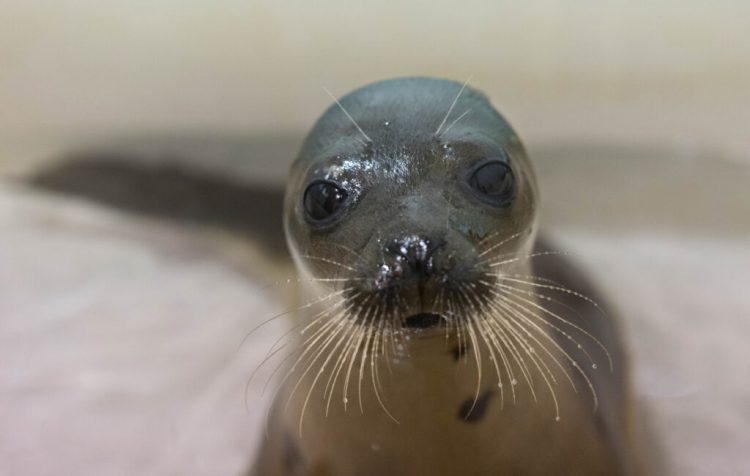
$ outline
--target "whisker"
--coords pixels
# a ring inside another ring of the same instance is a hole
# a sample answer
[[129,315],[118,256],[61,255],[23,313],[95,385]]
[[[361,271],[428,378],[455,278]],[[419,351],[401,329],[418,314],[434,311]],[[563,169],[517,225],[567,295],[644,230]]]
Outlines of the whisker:
[[[267,355],[256,367],[250,375],[245,385],[244,390],[244,401],[246,412],[249,412],[249,406],[248,402],[249,398],[249,389],[251,384],[254,377],[261,367],[278,353],[283,350],[286,346],[290,344],[289,342],[285,343],[277,349]],[[289,355],[293,355],[294,351],[293,353]]]
[[[454,298],[450,295],[447,300],[448,309],[451,316],[456,333],[457,337],[457,341],[459,348],[463,349],[467,349],[467,342],[465,334],[463,321],[460,318],[459,314],[455,311],[455,307]],[[465,365],[468,360],[466,354],[463,355]]]
[[[534,352],[532,347],[515,331],[513,333],[519,342],[525,344],[524,350],[543,378],[552,398],[555,409],[555,420],[560,421],[559,403],[554,389],[547,375],[548,372],[556,384],[556,381],[549,368],[540,356]],[[547,373],[541,368],[538,361],[541,361],[542,364]],[[535,395],[534,397],[535,402],[537,401]],[[509,325],[507,329],[511,329]],[[528,335],[532,335],[529,332]]]
[[388,353],[388,344],[390,344],[390,349],[393,356],[395,358],[397,354],[396,349],[396,342],[394,323],[396,316],[396,306],[386,306],[387,313],[384,317],[386,321],[383,338],[383,343],[384,357],[389,374],[393,376],[393,372],[390,359]]
[[569,294],[586,302],[598,309],[606,316],[598,303],[584,294],[575,291],[563,286],[548,284],[542,284],[526,280],[518,279],[511,276],[513,275],[498,275],[505,281],[510,281],[528,285],[539,288],[549,289]]
[[367,336],[367,332],[366,328],[367,322],[365,322],[359,327],[358,337],[350,357],[344,382],[342,400],[345,412],[347,411],[348,397],[348,389],[352,370],[354,366],[358,352],[362,344],[363,339]]
[[[298,324],[290,329],[279,337],[273,344],[266,354],[261,363],[256,366],[247,382],[245,386],[245,403],[247,406],[247,393],[251,382],[256,372],[274,355],[291,343],[291,341],[284,342],[277,350],[276,346],[286,337],[300,328],[303,324]],[[303,329],[299,331],[301,335],[308,329],[319,322],[322,319],[333,313],[334,309],[326,309],[316,314],[311,322],[305,325]],[[268,385],[286,360],[295,354],[298,350],[294,350],[283,359],[270,375],[263,386],[263,390],[260,395],[265,395]],[[317,334],[317,332],[307,339],[303,345]]]
[[[352,304],[335,318],[330,320],[335,323],[335,329],[327,334],[329,334],[318,347],[317,349],[304,365],[308,365],[298,379],[291,391],[287,399],[285,406],[286,411],[296,391],[311,369],[340,333],[341,335],[318,370],[305,397],[301,411],[299,421],[299,434],[302,435],[302,427],[304,416],[309,400],[311,394],[328,363],[348,332],[351,327],[355,323],[355,319],[347,319],[349,310],[354,306]],[[319,337],[305,348],[305,352],[312,348],[320,338]],[[364,303],[360,303],[357,309],[360,310]],[[294,371],[296,364],[291,368]],[[297,362],[303,357],[301,355]]]
[[[277,402],[277,398],[287,379],[295,372],[297,365],[299,365],[305,357],[306,354],[310,353],[317,343],[328,331],[332,327],[341,322],[345,317],[345,313],[352,307],[351,305],[326,322],[307,339],[303,344],[303,349],[295,362],[287,372],[277,386],[271,401]],[[270,405],[266,411],[264,428],[265,426],[266,437],[268,437],[268,423],[270,412],[275,405]],[[290,395],[285,405],[285,411],[286,411],[292,396]],[[303,377],[300,377],[295,385],[295,390],[300,383]],[[265,385],[267,386],[273,375],[273,373]],[[287,358],[295,354],[291,353]]]
[[356,281],[360,281],[366,278],[358,278],[354,277],[350,278],[320,278],[310,277],[308,278],[289,278],[268,283],[260,288],[261,291],[266,291],[278,286],[287,285],[294,283],[319,282],[335,282]]
[[[504,407],[504,389],[503,389],[501,372],[497,361],[497,357],[495,353],[495,349],[490,344],[492,337],[487,327],[486,319],[482,317],[476,320],[481,328],[482,332],[478,332],[489,353],[489,358],[492,363],[495,370],[498,382],[497,381],[497,386],[500,390],[501,406],[501,411]],[[503,355],[503,364],[508,365]],[[500,355],[500,349],[498,349],[498,355]]]
[[[583,370],[576,360],[546,333],[539,329],[538,329],[542,335],[545,335],[550,342],[571,364],[586,382],[591,392],[594,403],[594,410],[596,410],[598,406],[598,398],[593,384],[587,374]],[[539,320],[543,323],[547,321],[526,307],[506,297],[497,296],[503,299],[509,304],[513,304],[522,312],[527,312],[529,316],[533,317]],[[531,321],[527,319],[526,323],[531,323]],[[520,298],[517,295],[516,298]],[[530,304],[534,304],[532,301]]]
[[378,390],[380,391],[384,401],[386,402],[387,398],[383,390],[383,386],[380,377],[379,368],[379,364],[383,357],[384,353],[383,348],[383,341],[385,321],[380,313],[380,308],[378,305],[377,314],[379,321],[378,326],[377,339],[373,347],[373,352],[377,360],[374,369],[376,382],[378,386]]
[[[480,322],[483,332],[479,332],[490,353],[489,357],[495,368],[498,379],[497,385],[500,390],[501,396],[501,410],[504,406],[504,391],[502,383],[502,379],[493,349],[489,344],[488,337],[495,345],[498,352],[501,356],[507,373],[511,382],[516,382],[511,370],[503,347],[496,341],[497,337],[488,325],[487,319],[490,318],[486,312],[481,312],[479,308],[484,304],[479,301],[475,291],[465,284],[460,287],[464,290],[463,294],[466,298],[470,297],[477,305],[472,307],[473,315],[477,316],[474,320],[475,324]],[[513,400],[515,404],[515,390],[513,385],[511,386],[513,394]],[[537,399],[531,385],[532,396]]]
[[325,92],[331,97],[352,123],[358,130],[366,140],[368,143],[372,143],[372,140],[363,130],[350,114],[343,106],[339,101],[328,89],[324,87]]
[[[301,352],[305,352],[309,345],[314,345],[311,341],[326,332],[336,321],[330,320],[318,329],[301,344],[301,348],[296,349],[286,356],[277,366],[266,381],[261,394],[264,395],[268,387],[274,376],[288,359]],[[303,354],[298,355],[298,359],[279,384],[275,393],[276,394],[283,386],[284,381],[291,375],[304,357]]]
[[482,364],[479,345],[472,322],[473,319],[467,317],[467,327],[471,342],[477,368],[477,379],[474,399],[471,406],[465,417],[466,420],[472,414],[480,395],[482,379]]
[[476,336],[475,330],[472,323],[476,321],[481,313],[480,307],[473,300],[469,299],[469,294],[474,293],[467,285],[463,284],[459,286],[459,293],[463,296],[464,301],[471,310],[470,317],[465,319],[466,323],[466,328],[470,338],[478,372],[477,383],[474,401],[471,408],[467,413],[467,418],[472,412],[479,398],[482,376],[482,368],[480,354],[480,350]]
[[[367,360],[369,347],[373,339],[373,327],[368,319],[365,326],[366,332],[365,344],[363,347],[360,359],[358,387],[358,401],[361,414],[364,414],[362,395],[362,385],[364,374],[364,370]],[[372,321],[374,322],[375,317],[373,313]]]
[[534,350],[527,340],[509,325],[513,324],[544,351],[553,361],[568,379],[575,392],[576,387],[568,372],[562,365],[557,357],[552,354],[545,344],[541,341],[527,329],[522,324],[530,325],[562,352],[564,352],[555,341],[536,324],[527,317],[507,305],[509,304],[498,301],[493,301],[490,305],[504,318],[501,322],[505,324],[507,329],[522,343],[526,345],[527,353],[532,359],[538,358],[554,383],[557,383],[555,376],[544,360]]
[[390,412],[387,408],[381,396],[379,385],[379,379],[377,371],[377,366],[375,360],[378,353],[378,344],[380,340],[379,335],[382,331],[383,319],[381,319],[374,336],[374,340],[373,349],[370,356],[371,375],[372,383],[377,401],[384,412],[391,420],[400,425],[400,423]]
[[[543,323],[575,344],[580,351],[586,356],[593,368],[596,368],[595,360],[593,358],[583,345],[571,335],[563,330],[561,328],[550,322],[542,319]],[[500,285],[503,288],[500,290],[510,297],[514,297],[516,296],[509,293],[513,292],[517,294],[529,294],[529,292],[516,288],[510,286]],[[536,294],[535,292],[530,294]]]
[[[248,409],[248,397],[249,387],[255,375],[264,364],[280,351],[291,343],[291,341],[286,342],[276,350],[276,345],[303,325],[299,324],[290,329],[279,337],[273,344],[260,364],[258,364],[251,374],[246,383],[244,393],[244,398],[246,409]],[[306,325],[303,329],[299,331],[301,335],[312,326],[316,324],[324,318],[332,314],[335,309],[341,302],[334,304],[334,308],[325,309],[311,317],[312,321]],[[279,362],[275,369],[271,373],[263,386],[261,395],[265,395],[268,386],[277,372],[287,360],[296,354],[299,350],[293,350]],[[320,332],[320,329],[305,341],[303,345]]]
[[[440,287],[440,288],[433,301],[432,305],[433,309],[441,310],[442,308],[445,291],[444,287]],[[450,326],[445,324],[445,341],[447,346],[449,340],[450,332]]]
[[319,245],[333,246],[341,249],[353,256],[356,262],[360,263],[364,261],[364,258],[361,252],[359,253],[353,249],[345,245],[339,243],[333,242],[320,242]]
[[[592,340],[605,354],[611,371],[613,370],[613,363],[612,358],[607,348],[600,340],[580,326],[562,317],[536,302],[532,300],[523,297],[519,295],[515,295],[515,298],[520,300],[538,309],[544,313],[580,332]],[[510,286],[497,283],[497,285],[501,290],[505,290],[506,294],[509,294],[508,288],[513,289],[517,289]],[[565,335],[568,339],[573,341],[578,344],[570,335]],[[542,319],[543,323],[548,321]],[[597,368],[594,364],[593,368]]]
[[[539,332],[541,336],[550,341],[553,346],[561,352],[565,352],[554,339],[553,339],[540,327],[520,311],[513,309],[505,302],[494,301],[493,305],[497,311],[501,313],[506,320],[505,322],[516,325],[548,355],[563,373],[566,377],[574,390],[577,392],[575,384],[567,371],[562,365],[555,355],[535,336],[528,331],[522,324],[528,325]],[[550,375],[556,384],[557,381],[550,370]],[[545,368],[549,369],[545,364]]]
[[294,326],[277,338],[269,349],[266,355],[270,354],[281,341],[292,334],[296,331],[301,335],[305,334],[307,330],[325,317],[333,313],[336,308],[341,305],[344,301],[336,303],[330,308],[325,309],[310,317],[311,321],[307,324],[301,323]]
[[526,260],[539,257],[559,255],[570,255],[566,252],[554,251],[546,251],[544,252],[537,252],[529,254],[522,256],[518,256],[497,262],[487,264],[488,267],[497,267],[516,262],[523,260]]
[[355,323],[350,330],[348,334],[348,338],[341,353],[339,354],[330,374],[323,393],[323,397],[326,402],[325,416],[328,417],[332,397],[341,371],[347,362],[353,345],[356,341],[361,332],[361,328]]
[[440,135],[440,131],[445,124],[448,118],[453,110],[461,95],[468,83],[472,79],[470,75],[463,84],[450,106],[445,116],[437,129],[434,134],[436,136]]
[[[511,328],[502,320],[492,319],[488,320],[491,329],[502,336],[502,340],[504,344],[509,350],[519,369],[523,378],[526,382],[532,395],[533,400],[536,402],[537,400],[533,377],[524,357],[518,349],[518,346],[523,347]],[[513,397],[515,402],[515,388],[518,382],[515,376],[511,381],[511,388],[514,393]]]
[[[305,369],[296,382],[285,404],[286,411],[294,394],[306,375],[325,349],[341,330],[347,317],[347,312],[354,306],[350,304],[349,306],[327,322],[305,342],[303,350],[282,381],[280,386],[282,386],[288,376],[295,372],[298,365],[302,364]],[[306,360],[304,360],[307,355],[311,356]],[[322,343],[318,345],[322,338]]]
[[356,269],[354,268],[329,258],[315,256],[309,255],[301,255],[301,257],[315,261],[319,261],[334,265],[353,272],[356,272]]
[[[524,230],[513,234],[503,239],[499,242],[492,245],[478,254],[478,257],[481,257],[487,254],[501,246],[522,235],[528,231]],[[482,243],[495,236],[503,232],[497,231],[482,240]]]
[[[549,295],[519,287],[516,288],[518,292],[533,297],[558,305],[573,313],[583,321],[585,319],[584,315],[575,308],[565,303],[564,302]],[[500,278],[497,280],[502,281],[505,276],[510,276],[514,277],[518,276],[522,276],[527,279],[537,279],[549,284],[553,284],[557,286],[564,287],[560,283],[550,280],[533,276],[519,275],[510,275],[490,273],[485,273],[486,276],[493,278]],[[598,309],[603,316],[607,317],[600,306]]]
[[470,108],[463,113],[456,119],[444,130],[437,136],[440,137],[444,135],[457,123],[464,117],[471,112]]
[[[329,411],[331,398],[335,389],[335,384],[338,378],[338,375],[346,360],[345,358],[349,352],[349,348],[352,342],[353,334],[352,334],[342,354],[340,354],[336,364],[330,375],[323,393],[323,398],[326,399],[326,394],[328,395],[325,414],[327,418]],[[356,322],[360,312],[369,302],[373,298],[370,295],[365,301],[361,302],[353,313],[354,317],[352,320],[353,325],[351,329],[361,332],[361,327],[358,326]],[[346,408],[346,396],[344,396],[344,404]],[[331,356],[335,350],[334,348],[331,352]],[[368,318],[366,313],[364,318],[364,319]],[[333,385],[331,385],[332,380],[333,378]],[[329,391],[329,385],[330,389],[330,394]],[[369,314],[370,309],[368,309]]]
[[288,310],[275,315],[257,325],[242,338],[235,352],[238,352],[250,336],[259,329],[271,322],[285,315],[303,310],[327,300],[353,290],[353,286],[339,291],[335,291],[327,295],[304,304],[294,309]]
[[[340,367],[337,363],[338,371],[334,366],[335,376],[333,370],[323,395],[324,399],[327,392],[328,396],[326,408],[326,416],[328,415],[328,411],[330,404],[331,398],[335,389],[336,382],[341,369],[346,362],[346,358],[350,352],[350,348],[352,344],[354,336],[354,333],[353,333],[338,360],[340,363]],[[356,325],[353,328],[353,332],[355,329],[358,337],[357,342],[360,340],[362,332],[361,326],[354,321]],[[369,307],[367,313],[363,319],[366,319],[373,307]],[[328,393],[328,387],[331,383],[331,378],[333,378],[333,385],[330,389],[330,393]],[[347,400],[346,395],[344,395],[343,400],[346,409]],[[359,310],[364,306],[365,302],[355,313],[358,317]],[[366,302],[368,302],[373,298],[370,296]]]
[[[347,319],[343,326],[336,330],[335,335],[341,334],[333,347],[328,353],[315,375],[304,400],[300,415],[298,429],[300,437],[302,436],[303,423],[305,412],[309,402],[312,393],[317,384],[318,381],[323,374],[328,364],[333,357],[339,347],[349,335],[352,328],[355,324],[353,319]],[[320,354],[322,354],[328,346],[328,344],[321,349]]]

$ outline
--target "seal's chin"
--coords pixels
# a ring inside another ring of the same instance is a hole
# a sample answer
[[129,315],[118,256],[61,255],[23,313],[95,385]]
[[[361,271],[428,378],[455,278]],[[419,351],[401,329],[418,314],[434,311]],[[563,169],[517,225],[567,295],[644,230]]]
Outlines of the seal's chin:
[[428,329],[437,326],[442,321],[444,321],[444,316],[433,313],[419,313],[407,317],[404,321],[404,327],[414,329]]

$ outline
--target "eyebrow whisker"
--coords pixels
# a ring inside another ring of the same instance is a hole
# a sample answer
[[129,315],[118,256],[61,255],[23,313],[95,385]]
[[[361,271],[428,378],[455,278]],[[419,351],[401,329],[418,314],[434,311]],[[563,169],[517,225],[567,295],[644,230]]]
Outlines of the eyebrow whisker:
[[327,88],[323,87],[324,91],[334,100],[337,105],[354,125],[362,135],[366,139],[368,143],[373,143],[372,139],[368,136],[356,121],[351,115],[343,106],[340,102]]
[[447,120],[454,108],[462,93],[470,80],[471,80],[472,76],[469,76],[463,84],[459,91],[455,97],[445,116],[437,129],[434,134],[435,136],[439,136],[442,128],[445,124]]

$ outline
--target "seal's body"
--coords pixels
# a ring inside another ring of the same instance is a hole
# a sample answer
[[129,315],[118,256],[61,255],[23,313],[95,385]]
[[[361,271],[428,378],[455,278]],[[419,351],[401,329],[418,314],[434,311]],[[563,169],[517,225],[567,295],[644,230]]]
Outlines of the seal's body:
[[285,227],[289,246],[308,292],[323,295],[300,307],[298,350],[283,377],[268,422],[269,434],[254,470],[256,475],[535,475],[636,474],[631,438],[626,362],[612,317],[602,314],[592,290],[569,263],[537,238],[537,188],[532,168],[515,132],[480,93],[455,82],[420,77],[378,82],[355,91],[330,108],[313,127],[292,167],[285,200]]

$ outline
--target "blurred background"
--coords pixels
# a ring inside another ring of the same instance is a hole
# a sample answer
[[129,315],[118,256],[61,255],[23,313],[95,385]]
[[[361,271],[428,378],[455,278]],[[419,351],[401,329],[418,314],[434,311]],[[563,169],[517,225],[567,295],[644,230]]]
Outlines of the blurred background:
[[302,136],[330,101],[323,87],[340,96],[365,83],[396,76],[429,75],[464,81],[485,92],[520,133],[536,165],[542,190],[544,222],[564,248],[574,251],[605,290],[621,319],[631,350],[636,390],[664,475],[750,475],[750,380],[750,293],[750,3],[737,0],[455,2],[233,1],[0,1],[0,6],[0,427],[0,474],[239,474],[253,458],[263,412],[257,384],[250,384],[247,409],[242,400],[247,377],[285,324],[279,323],[238,350],[243,334],[281,308],[290,289],[266,286],[292,274],[276,236],[280,221],[274,204]]

